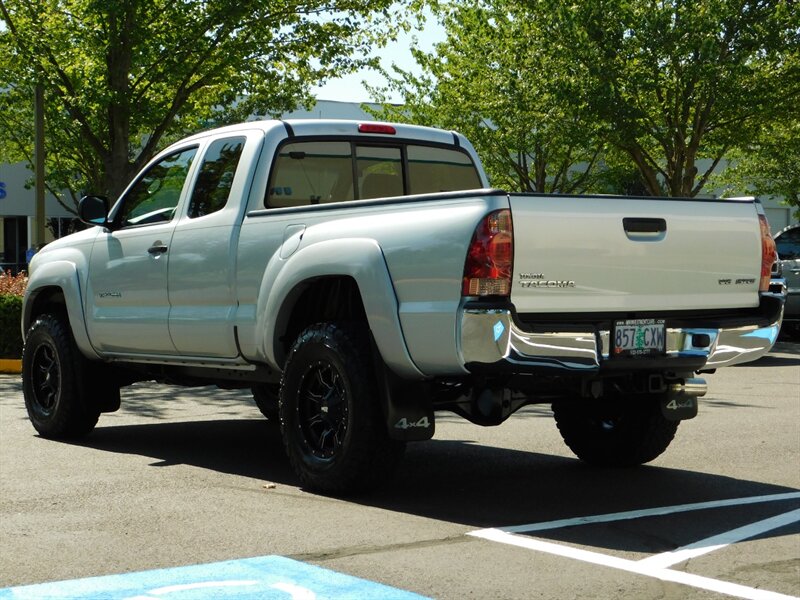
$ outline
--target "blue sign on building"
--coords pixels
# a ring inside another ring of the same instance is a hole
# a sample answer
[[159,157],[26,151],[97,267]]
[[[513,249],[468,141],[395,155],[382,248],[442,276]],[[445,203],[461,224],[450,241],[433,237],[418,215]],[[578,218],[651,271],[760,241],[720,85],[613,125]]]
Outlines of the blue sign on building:
[[305,600],[361,600],[365,598],[379,598],[387,600],[425,600],[422,596],[376,583],[346,575],[279,556],[262,557],[175,568],[89,578],[0,589],[0,600],[84,600],[93,599],[114,600],[194,600],[227,599]]
[[4,199],[7,195],[5,182],[0,181],[0,200]]

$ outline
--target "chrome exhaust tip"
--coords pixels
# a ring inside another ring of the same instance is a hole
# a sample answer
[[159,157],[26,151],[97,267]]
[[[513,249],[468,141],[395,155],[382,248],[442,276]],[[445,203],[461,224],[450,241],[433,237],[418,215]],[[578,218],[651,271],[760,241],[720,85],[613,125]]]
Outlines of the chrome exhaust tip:
[[698,412],[698,407],[697,398],[704,396],[707,392],[707,384],[705,380],[701,378],[687,378],[687,379],[670,382],[667,386],[667,391],[661,403],[662,415],[667,419],[673,421],[687,420],[695,417]]

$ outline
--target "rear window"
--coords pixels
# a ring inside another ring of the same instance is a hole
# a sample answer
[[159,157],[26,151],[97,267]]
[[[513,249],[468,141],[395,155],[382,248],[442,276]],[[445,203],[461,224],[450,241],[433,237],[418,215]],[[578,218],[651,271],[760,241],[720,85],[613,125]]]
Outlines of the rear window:
[[280,147],[272,168],[265,203],[267,208],[284,208],[345,201],[473,189],[481,187],[481,182],[474,164],[467,153],[457,149],[413,144],[367,144],[351,141],[306,140],[287,143]]

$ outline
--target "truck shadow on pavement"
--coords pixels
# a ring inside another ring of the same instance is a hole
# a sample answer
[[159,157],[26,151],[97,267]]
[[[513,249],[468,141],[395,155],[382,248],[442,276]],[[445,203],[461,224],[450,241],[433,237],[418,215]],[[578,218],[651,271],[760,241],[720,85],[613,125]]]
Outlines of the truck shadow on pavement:
[[[395,477],[376,493],[346,498],[348,502],[467,526],[472,529],[526,524],[675,505],[797,492],[792,488],[709,473],[650,465],[627,469],[592,468],[571,457],[495,447],[466,440],[434,440],[410,445]],[[304,497],[297,489],[298,481],[285,458],[278,425],[261,417],[252,404],[247,406],[248,392],[205,388],[173,395],[166,403],[164,388],[147,384],[123,401],[120,424],[113,423],[117,415],[104,416],[92,434],[72,444],[105,452],[151,457],[150,467],[161,468],[184,465],[252,479],[256,489],[273,482],[277,488],[268,491]],[[609,550],[645,553],[662,552],[799,507],[800,500],[794,499],[537,532],[536,537]],[[2,378],[0,392],[3,398],[22,397],[18,378]],[[760,538],[779,538],[800,533],[798,522],[761,534]],[[529,407],[512,418],[536,419],[551,418],[547,407]]]
[[[588,466],[576,459],[490,447],[464,442],[435,441],[410,447],[400,472],[389,486],[361,501],[369,505],[482,528],[512,526],[677,505],[798,492],[791,488],[707,473],[648,465],[632,468],[600,468]],[[613,550],[648,553],[668,551],[723,531],[732,529],[800,507],[800,497],[775,502],[592,525],[584,525],[537,532],[536,537]],[[800,525],[794,524],[766,533],[763,538],[800,534]]]
[[[367,495],[346,498],[349,502],[468,526],[474,529],[524,524],[657,507],[796,492],[784,487],[700,472],[651,466],[625,469],[592,468],[572,458],[479,445],[471,441],[434,440],[410,445],[397,475],[384,488]],[[165,468],[175,465],[189,465],[257,480],[259,488],[266,482],[277,484],[276,491],[299,484],[284,455],[278,426],[263,419],[229,419],[210,421],[178,422],[102,427],[77,445],[107,451],[153,457],[152,467]],[[536,537],[598,548],[638,553],[665,552],[708,536],[800,507],[800,498],[768,503],[537,532]],[[761,539],[800,534],[798,523],[792,524],[760,535]]]

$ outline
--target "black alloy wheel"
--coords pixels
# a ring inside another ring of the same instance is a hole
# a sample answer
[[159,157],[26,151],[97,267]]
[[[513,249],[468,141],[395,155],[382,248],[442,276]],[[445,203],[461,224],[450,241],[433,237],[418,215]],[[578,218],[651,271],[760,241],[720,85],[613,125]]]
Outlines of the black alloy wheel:
[[335,365],[325,361],[318,361],[309,365],[301,380],[298,392],[298,424],[302,433],[303,440],[309,452],[318,459],[327,460],[333,458],[344,442],[348,426],[347,392],[341,375]]
[[320,323],[307,328],[298,336],[289,353],[281,381],[279,410],[282,438],[289,461],[304,487],[325,493],[347,494],[376,488],[392,475],[404,452],[406,443],[390,439],[380,404],[366,327],[355,323]]
[[85,367],[86,361],[76,346],[66,320],[56,315],[45,314],[37,318],[27,333],[22,359],[23,394],[29,419],[39,434],[46,438],[59,439],[77,438],[90,432],[97,423],[100,412],[100,405],[89,393],[91,386],[86,383],[87,374]]
[[32,393],[31,408],[39,419],[46,419],[52,416],[57,404],[61,388],[61,367],[56,350],[53,346],[47,343],[43,343],[36,348],[33,353],[31,372],[31,389]]

